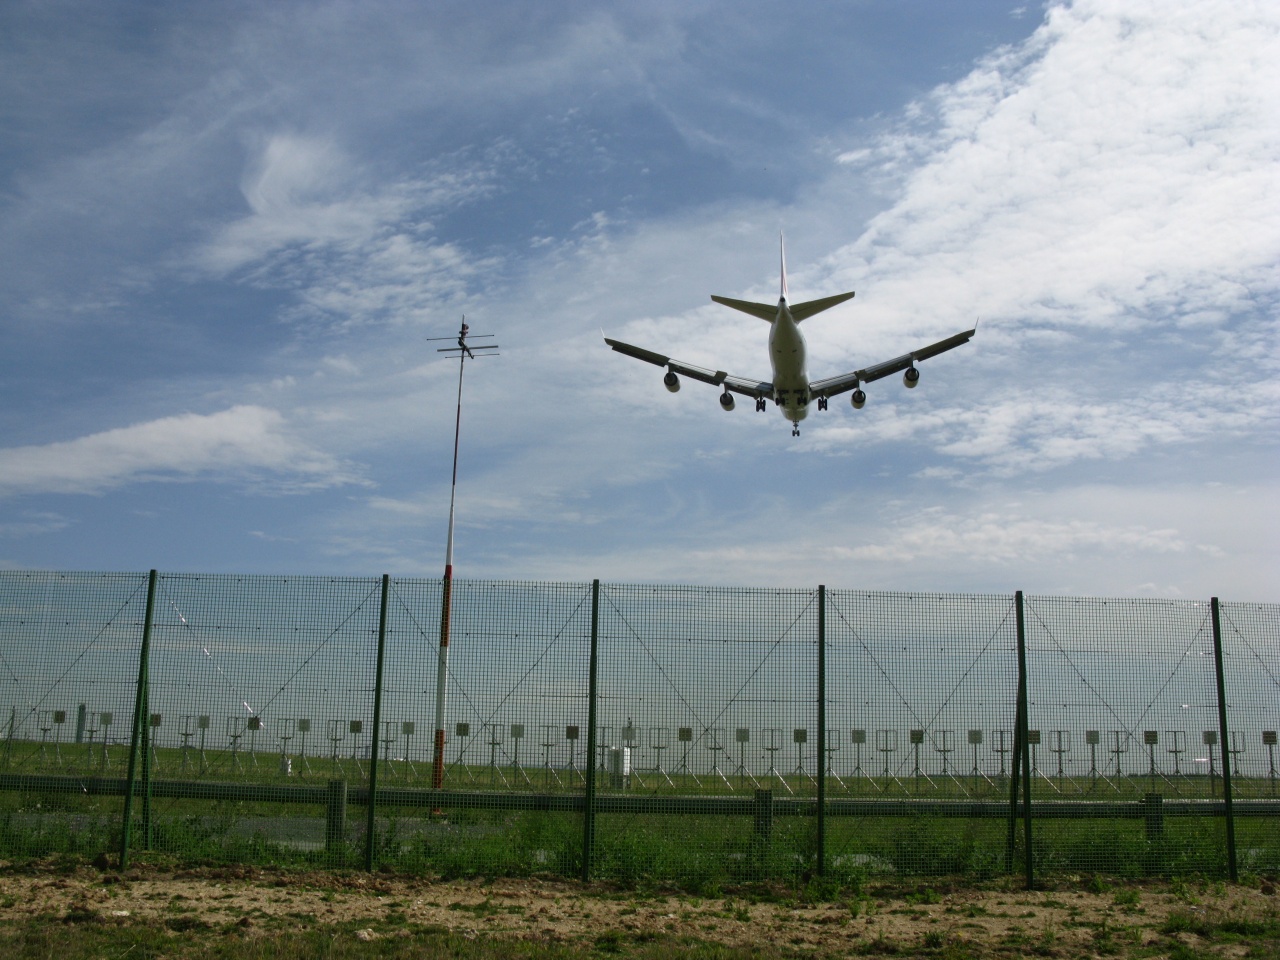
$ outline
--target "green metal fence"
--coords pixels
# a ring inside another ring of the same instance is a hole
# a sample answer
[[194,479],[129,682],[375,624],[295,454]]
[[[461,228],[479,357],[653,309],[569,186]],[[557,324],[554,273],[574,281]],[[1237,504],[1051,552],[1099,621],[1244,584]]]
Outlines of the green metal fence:
[[10,859],[54,854],[170,857],[185,862],[267,862],[399,869],[440,875],[540,873],[633,881],[646,877],[707,886],[765,878],[968,875],[1080,873],[1234,876],[1280,872],[1280,812],[1275,751],[1280,720],[1280,605],[1079,598],[474,581],[453,581],[440,767],[432,767],[444,582],[421,579],[93,574],[0,571],[0,855]]

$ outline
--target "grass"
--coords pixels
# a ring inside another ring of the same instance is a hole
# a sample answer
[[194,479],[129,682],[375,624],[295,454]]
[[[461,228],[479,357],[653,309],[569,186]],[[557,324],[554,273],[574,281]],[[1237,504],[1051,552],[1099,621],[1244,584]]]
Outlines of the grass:
[[[43,960],[55,956],[62,960],[97,960],[102,957],[169,958],[184,960],[344,960],[348,958],[418,958],[422,960],[597,960],[603,954],[646,960],[749,960],[768,960],[798,955],[769,948],[738,948],[674,937],[636,938],[609,930],[588,943],[543,943],[472,938],[462,934],[411,925],[382,930],[347,925],[308,930],[230,933],[209,927],[171,922],[149,926],[114,927],[81,917],[64,918],[43,918],[22,926],[0,927],[0,955],[13,960]],[[373,939],[361,939],[361,930],[372,930]]]
[[[597,814],[591,876],[634,887],[664,881],[693,891],[712,891],[767,878],[802,884],[817,874],[817,821],[812,815],[786,815],[781,804],[766,825],[747,815]],[[374,862],[402,872],[445,877],[548,874],[575,878],[582,873],[583,819],[581,813],[526,810],[451,809],[436,817],[429,808],[398,808],[380,804],[374,826]],[[366,810],[352,803],[348,808],[343,842],[325,843],[325,806],[311,803],[160,798],[152,801],[150,835],[142,828],[143,803],[135,798],[132,849],[143,848],[193,864],[274,864],[305,867],[358,867],[364,863]],[[977,880],[1018,874],[1023,860],[1020,823],[1010,851],[1007,819],[869,815],[826,817],[826,875],[838,883],[856,883],[867,877],[964,876]],[[1092,820],[1035,818],[1032,863],[1038,876],[1101,874],[1125,878],[1225,876],[1225,832],[1220,817],[1168,817],[1159,836],[1149,836],[1143,819]],[[78,792],[8,792],[0,792],[0,856],[20,861],[52,855],[90,858],[120,849],[123,798]],[[258,766],[242,751],[234,768],[228,753],[209,750],[204,781],[320,785],[329,775],[350,776],[358,786],[369,769],[349,759],[310,758],[311,773],[284,781],[274,754],[262,755]],[[1243,817],[1236,820],[1240,870],[1260,875],[1280,874],[1280,831],[1271,817]],[[15,742],[7,773],[96,774],[101,767],[101,749],[65,748],[61,766],[35,745]],[[445,787],[508,790],[555,785],[545,771],[530,767],[523,783],[514,768],[473,772],[474,781],[456,767]],[[742,787],[750,796],[754,783],[671,776],[671,782],[650,775],[645,782],[666,794],[713,795]],[[1056,787],[1084,799],[1134,799],[1149,785],[1145,776],[1099,785],[1066,779]],[[849,779],[829,782],[831,798],[910,795],[911,780]],[[1002,796],[997,783],[924,779],[925,799],[957,799],[967,784],[990,803]],[[199,752],[162,748],[154,755],[156,775],[200,777]],[[425,786],[426,766],[417,763],[417,781],[403,762],[392,762],[380,781],[389,788]],[[1184,795],[1207,796],[1214,784],[1204,778],[1177,781]],[[119,777],[124,772],[123,748],[112,747],[106,774]],[[812,789],[812,780],[791,777],[793,790]],[[790,796],[775,783],[778,800]]]

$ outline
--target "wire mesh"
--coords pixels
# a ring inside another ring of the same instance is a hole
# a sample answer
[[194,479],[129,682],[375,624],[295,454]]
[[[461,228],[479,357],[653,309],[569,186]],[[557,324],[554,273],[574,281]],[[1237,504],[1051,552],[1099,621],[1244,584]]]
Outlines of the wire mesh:
[[371,749],[375,654],[379,611],[379,582],[371,579],[165,575],[159,581],[152,627],[146,719],[147,763],[140,820],[135,827],[143,847],[203,860],[246,861],[325,859],[337,863],[354,859],[364,825],[355,806],[331,813],[329,780],[349,788],[367,784]]
[[599,754],[594,760],[604,774],[602,807],[591,873],[626,880],[648,875],[696,883],[743,880],[768,875],[794,875],[814,868],[816,854],[813,799],[822,762],[817,753],[817,591],[777,591],[671,586],[607,586],[601,592],[599,668]]
[[1093,871],[1116,874],[1222,872],[1226,853],[1219,802],[1222,797],[1214,651],[1209,605],[1201,603],[1156,600],[1028,598],[1027,605],[1030,771],[1036,811],[1037,863],[1041,870]]
[[954,873],[989,875],[1008,871],[1008,804],[1017,681],[1016,641],[1012,599],[1000,597],[833,591],[827,597],[826,722],[835,735],[828,744],[828,870],[837,874]]
[[1278,798],[1277,732],[1280,728],[1280,616],[1280,604],[1223,603],[1220,610],[1229,735],[1226,754],[1219,753],[1219,761],[1229,764],[1233,794],[1237,801],[1233,804],[1239,869],[1268,876],[1280,872],[1280,819],[1275,805]]
[[[578,584],[454,581],[452,586],[441,785],[432,790],[433,741],[442,601],[442,581],[394,580],[388,615],[388,660],[383,696],[383,724],[389,762],[378,795],[377,861],[402,868],[446,875],[553,873],[572,876],[580,871],[583,842],[581,802],[586,767],[587,677],[591,623],[591,585]],[[566,738],[569,732],[582,731],[578,739]]]
[[147,576],[134,574],[57,573],[0,571],[0,680],[5,690],[0,706],[4,740],[0,769],[0,847],[8,856],[40,856],[59,853],[92,855],[118,846],[123,806],[123,771],[133,711],[138,665],[138,640],[145,611]]
[[[187,861],[355,864],[445,875],[554,873],[634,881],[646,878],[703,886],[774,877],[1020,873],[1201,874],[1280,873],[1279,778],[1280,606],[1113,599],[898,594],[846,591],[453,581],[447,618],[442,580],[164,575],[157,577],[148,630],[146,575],[3,572],[0,582],[0,724],[0,856],[19,857],[146,849]],[[1020,712],[1018,611],[1024,625],[1027,713]],[[1215,648],[1215,609],[1223,653],[1220,679]],[[1013,778],[1030,780],[1030,804]]]

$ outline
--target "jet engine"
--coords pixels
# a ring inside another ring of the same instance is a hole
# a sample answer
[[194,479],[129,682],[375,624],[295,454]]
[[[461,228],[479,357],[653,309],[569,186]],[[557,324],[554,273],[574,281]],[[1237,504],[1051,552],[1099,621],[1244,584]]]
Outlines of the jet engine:
[[679,391],[681,385],[678,377],[674,372],[668,371],[665,375],[663,381],[666,388],[669,392],[675,393]]
[[859,388],[854,390],[851,396],[851,404],[854,409],[862,409],[867,399],[865,392]]
[[914,366],[910,366],[904,371],[903,378],[903,383],[908,388],[913,388],[917,386],[920,376],[919,372]]
[[724,391],[719,398],[719,403],[723,410],[728,411],[732,411],[735,406],[735,401],[733,396],[728,391]]

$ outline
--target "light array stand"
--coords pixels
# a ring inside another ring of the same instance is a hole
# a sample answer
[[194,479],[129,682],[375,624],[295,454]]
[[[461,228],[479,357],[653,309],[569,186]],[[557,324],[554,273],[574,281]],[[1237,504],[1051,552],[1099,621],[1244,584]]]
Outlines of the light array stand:
[[794,792],[784,777],[779,774],[776,765],[776,754],[781,748],[781,742],[782,728],[767,728],[768,744],[762,749],[769,755],[769,763],[767,776],[781,783],[788,793],[794,794]]
[[534,786],[520,762],[519,752],[520,742],[525,737],[525,725],[521,723],[511,723],[509,730],[510,736],[513,742],[513,763],[515,770],[531,790]]
[[1202,744],[1208,748],[1208,759],[1209,767],[1208,772],[1211,796],[1216,796],[1216,782],[1215,759],[1214,749],[1218,741],[1218,732],[1214,730],[1207,730],[1202,732]]
[[384,748],[382,756],[385,760],[389,778],[396,776],[394,761],[392,755],[391,746],[397,738],[395,722],[390,720],[384,720],[382,735],[379,739]]
[[745,762],[745,755],[746,747],[750,740],[750,729],[745,727],[735,729],[735,739],[739,746],[739,756],[738,775],[740,784],[745,785],[745,780],[750,779],[758,791],[761,787],[758,781],[747,769]]
[[826,737],[825,748],[827,754],[826,777],[835,780],[840,786],[842,790],[847,791],[847,786],[834,769],[834,756],[840,749],[840,730],[836,728],[828,728]]
[[689,767],[689,755],[693,741],[693,729],[689,727],[679,727],[677,731],[677,740],[683,744],[680,770],[678,772],[686,778],[691,778],[701,790],[702,783]]
[[1071,732],[1067,730],[1053,730],[1052,733],[1054,745],[1048,749],[1057,756],[1057,766],[1056,777],[1060,794],[1064,779],[1064,755],[1071,753]]
[[876,750],[882,754],[883,760],[882,782],[880,788],[883,793],[888,791],[890,781],[897,783],[900,789],[906,792],[905,787],[896,775],[896,771],[891,773],[890,766],[890,757],[898,748],[898,730],[891,728],[878,728],[876,732]]
[[670,787],[674,788],[674,784],[663,765],[662,751],[669,748],[670,730],[665,727],[650,727],[650,748],[656,755],[654,771],[664,778]]
[[[439,348],[437,352],[459,356],[458,392],[450,506],[447,531],[446,558],[442,590],[440,641],[438,653],[432,776],[432,789],[442,789],[444,776],[445,722],[447,685],[448,649],[450,634],[453,558],[457,473],[461,415],[463,376],[466,358],[476,359],[473,350],[498,350],[497,344],[470,346],[467,342],[469,329],[464,316],[456,339],[457,347]],[[429,338],[435,340],[445,340],[454,338]],[[485,334],[476,336],[493,336]],[[492,356],[497,354],[480,354]]]
[[964,786],[957,778],[954,771],[950,768],[949,754],[955,750],[955,730],[941,729],[931,739],[934,751],[941,756],[942,763],[941,780],[949,780],[958,787],[962,795],[966,793]]
[[94,718],[100,714],[93,712],[87,713],[85,731],[88,737],[86,752],[86,770],[91,769],[93,761],[93,746],[97,729]]
[[1231,731],[1231,746],[1229,752],[1232,757],[1232,777],[1241,778],[1240,767],[1240,756],[1245,753],[1243,734],[1239,731]]
[[[1181,730],[1167,730],[1166,733],[1172,740],[1173,746],[1166,749],[1166,752],[1172,754],[1174,759],[1174,775],[1180,779],[1184,776],[1180,769],[1180,758],[1182,754],[1186,752],[1186,738],[1185,731]],[[1179,792],[1176,787],[1174,791]]]
[[228,716],[226,720],[226,735],[231,744],[231,771],[239,772],[241,768],[239,760],[239,750],[240,742],[243,736],[243,726],[244,720],[239,716]]
[[336,778],[339,771],[339,760],[338,755],[341,742],[345,737],[345,725],[343,721],[330,718],[327,722],[328,738],[332,744],[331,759],[331,776]]
[[867,739],[866,730],[861,728],[851,730],[851,742],[854,746],[855,750],[855,766],[851,776],[857,781],[861,781],[865,776],[862,764],[862,751]]
[[415,721],[402,721],[401,726],[401,732],[404,738],[404,754],[403,761],[405,764],[409,775],[416,779],[417,777],[417,771],[412,761],[411,750],[411,737],[416,733],[416,725]]
[[631,751],[634,758],[631,766],[632,772],[631,776],[641,788],[648,789],[641,776],[639,762],[639,749],[638,745],[639,737],[638,730],[634,725],[630,716],[620,735],[623,747]]
[[1007,775],[1006,766],[1006,756],[1012,749],[1009,743],[1009,731],[1001,729],[993,730],[994,742],[991,750],[999,756],[999,769],[997,775],[997,785],[1002,789]]
[[973,766],[970,774],[975,794],[979,791],[979,780],[985,781],[989,786],[994,788],[994,783],[981,771],[979,761],[979,747],[983,744],[984,733],[983,729],[970,729],[967,733],[967,741],[973,748]]
[[455,736],[459,743],[458,754],[452,766],[454,768],[461,766],[469,781],[474,781],[474,777],[469,767],[464,761],[464,757],[468,739],[471,734],[469,722],[458,722],[455,726]]
[[48,756],[47,748],[49,735],[52,730],[52,721],[53,711],[49,710],[41,710],[38,714],[38,727],[41,731],[42,737],[40,751],[40,763],[42,767],[47,764]]
[[720,753],[725,751],[724,736],[725,732],[723,728],[712,728],[704,732],[704,742],[712,755],[712,767],[708,774],[709,777],[717,777],[725,784],[728,789],[732,790],[732,785],[719,766]]
[[1116,783],[1112,785],[1116,792],[1120,793],[1120,784],[1124,775],[1122,771],[1122,757],[1129,749],[1130,740],[1132,735],[1127,731],[1119,731],[1113,730],[1113,746],[1110,751],[1115,757],[1116,767],[1115,771]]
[[99,713],[99,724],[102,731],[102,743],[101,766],[103,770],[110,766],[108,751],[110,740],[109,733],[113,720],[113,713],[109,711]]
[[563,784],[552,765],[551,758],[552,750],[558,745],[554,739],[554,733],[557,728],[556,724],[542,724],[540,728],[544,731],[542,745],[544,752],[544,785],[549,788],[553,778],[557,785],[563,789]]
[[182,738],[181,759],[181,769],[184,774],[187,772],[189,764],[189,756],[190,740],[194,733],[192,729],[192,722],[195,715],[182,715],[180,719],[182,723],[182,729],[179,736]]
[[312,773],[309,763],[306,746],[307,735],[311,729],[311,720],[308,718],[298,718],[296,724],[296,729],[298,733],[300,741],[300,757],[302,765],[308,774]]

